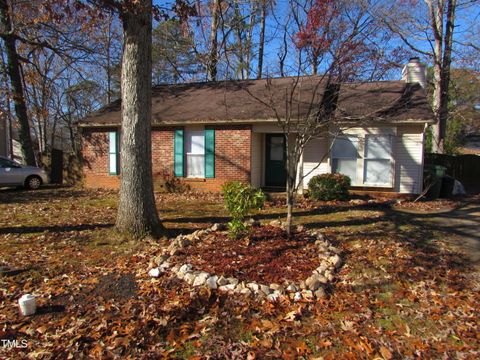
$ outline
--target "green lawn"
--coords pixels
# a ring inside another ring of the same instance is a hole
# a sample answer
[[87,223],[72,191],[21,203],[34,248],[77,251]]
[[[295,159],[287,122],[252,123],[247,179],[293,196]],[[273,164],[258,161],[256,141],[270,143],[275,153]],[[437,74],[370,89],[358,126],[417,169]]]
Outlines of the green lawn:
[[[322,230],[329,240],[342,249],[345,263],[330,289],[328,298],[314,303],[262,303],[238,296],[234,298],[207,291],[194,292],[182,281],[165,276],[152,280],[146,274],[150,263],[169,240],[134,242],[116,233],[114,228],[117,200],[116,192],[61,188],[35,191],[0,190],[0,233],[2,274],[0,278],[0,339],[27,340],[27,348],[0,348],[0,357],[62,358],[87,356],[95,358],[200,358],[210,356],[216,358],[326,358],[479,358],[478,312],[480,308],[478,280],[464,256],[449,248],[443,240],[451,237],[414,220],[411,215],[396,212],[385,206],[356,206],[348,203],[319,207],[309,206],[296,209],[295,223]],[[227,220],[219,195],[181,195],[157,194],[157,201],[160,214],[170,234],[185,233]],[[16,301],[23,293],[36,294],[40,306],[38,315],[25,318],[18,315]],[[255,214],[262,222],[284,217],[283,209],[277,203]]]

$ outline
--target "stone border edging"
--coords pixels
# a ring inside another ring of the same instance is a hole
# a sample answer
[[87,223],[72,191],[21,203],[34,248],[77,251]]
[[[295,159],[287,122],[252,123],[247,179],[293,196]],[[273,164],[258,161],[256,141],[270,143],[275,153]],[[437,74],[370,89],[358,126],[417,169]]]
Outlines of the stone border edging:
[[[215,224],[211,227],[203,230],[199,230],[187,235],[178,235],[164,252],[155,259],[156,267],[149,270],[148,275],[152,277],[159,277],[161,273],[170,272],[178,278],[183,280],[194,287],[206,286],[212,290],[217,290],[231,294],[241,294],[271,301],[278,301],[281,296],[288,296],[294,301],[319,299],[326,296],[325,289],[329,282],[333,282],[335,271],[339,269],[342,264],[342,260],[340,256],[340,250],[329,243],[319,231],[306,231],[317,238],[315,244],[319,251],[320,264],[306,280],[298,282],[287,282],[283,285],[274,283],[267,285],[254,282],[242,282],[235,278],[220,276],[203,271],[195,271],[190,263],[173,266],[168,260],[177,254],[181,249],[201,240],[202,236],[227,229],[224,224]],[[284,227],[285,223],[275,220],[268,225]],[[259,222],[250,222],[249,226],[258,226]],[[297,230],[304,231],[303,226],[298,226]]]

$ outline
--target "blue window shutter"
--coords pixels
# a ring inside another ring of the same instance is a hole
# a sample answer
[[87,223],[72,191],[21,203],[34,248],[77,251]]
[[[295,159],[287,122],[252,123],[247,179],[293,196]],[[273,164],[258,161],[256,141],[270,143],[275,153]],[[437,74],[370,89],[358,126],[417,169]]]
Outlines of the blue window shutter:
[[119,135],[118,131],[111,131],[113,132],[109,132],[108,136],[109,142],[109,174],[112,175],[118,175],[119,173]]
[[205,178],[215,178],[215,130],[211,129],[207,129],[209,130],[205,130]]
[[174,175],[178,177],[184,177],[184,133],[183,129],[179,129],[174,131]]

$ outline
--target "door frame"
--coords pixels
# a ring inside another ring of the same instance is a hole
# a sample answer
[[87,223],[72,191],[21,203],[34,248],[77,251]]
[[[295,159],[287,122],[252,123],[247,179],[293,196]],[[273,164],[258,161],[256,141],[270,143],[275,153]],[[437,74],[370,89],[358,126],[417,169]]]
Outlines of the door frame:
[[[263,170],[264,182],[265,187],[279,188],[285,189],[286,187],[287,174],[286,169],[286,141],[284,133],[265,133],[264,140],[265,138],[264,145],[264,157],[265,165]],[[273,184],[269,183],[268,172],[269,155],[271,141],[269,140],[273,137],[279,137],[283,138],[283,160],[285,175],[285,182],[283,185]]]

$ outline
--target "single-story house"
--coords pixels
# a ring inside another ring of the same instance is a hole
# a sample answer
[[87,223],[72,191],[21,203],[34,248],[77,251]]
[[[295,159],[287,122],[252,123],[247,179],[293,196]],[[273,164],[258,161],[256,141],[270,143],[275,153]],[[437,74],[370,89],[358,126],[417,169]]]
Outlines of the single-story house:
[[[280,188],[285,187],[285,138],[273,110],[265,102],[278,106],[278,113],[283,114],[287,105],[292,112],[292,118],[301,120],[317,97],[311,95],[317,92],[321,95],[324,90],[317,77],[301,77],[235,81],[227,81],[155,86],[152,95],[152,168],[154,177],[166,173],[174,174],[195,189],[213,191],[218,191],[224,182],[232,180],[246,181],[257,187]],[[340,135],[311,140],[305,148],[299,168],[304,177],[299,188],[307,188],[308,181],[313,175],[330,172],[341,172],[351,177],[353,189],[408,194],[416,194],[422,191],[424,136],[426,125],[432,123],[433,115],[423,88],[418,83],[408,83],[404,80],[340,84],[336,111],[345,124],[340,129]],[[121,107],[119,99],[81,121],[84,182],[87,187],[99,187],[118,188],[121,174],[119,151],[121,131]],[[285,95],[296,83],[295,104],[286,104]]]

